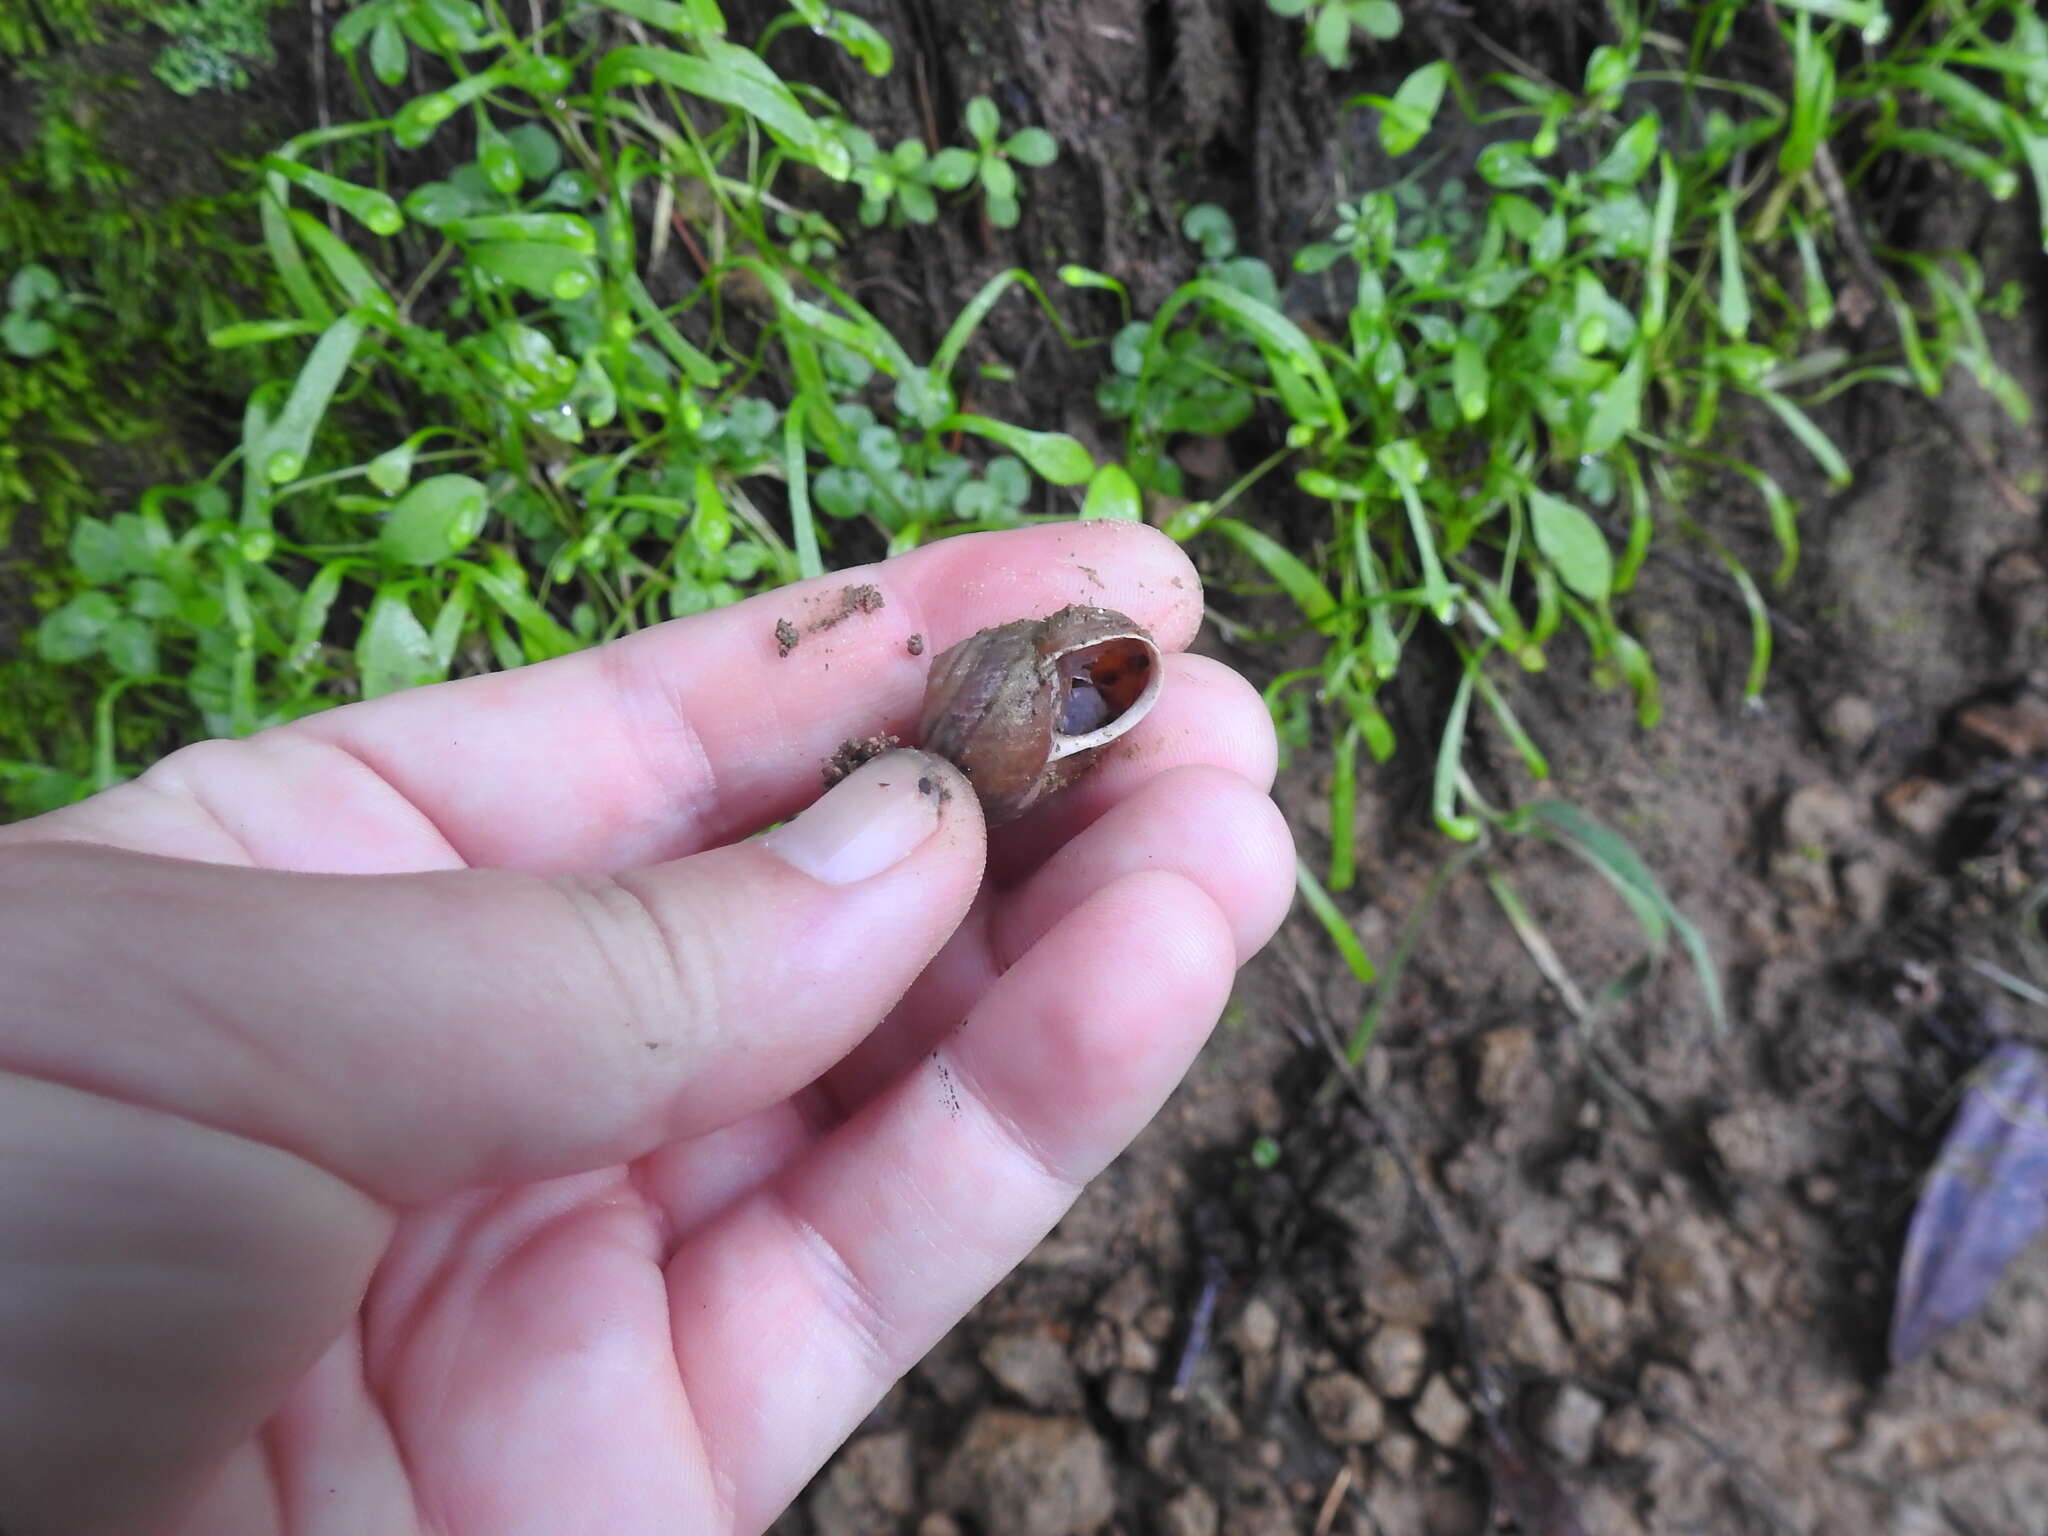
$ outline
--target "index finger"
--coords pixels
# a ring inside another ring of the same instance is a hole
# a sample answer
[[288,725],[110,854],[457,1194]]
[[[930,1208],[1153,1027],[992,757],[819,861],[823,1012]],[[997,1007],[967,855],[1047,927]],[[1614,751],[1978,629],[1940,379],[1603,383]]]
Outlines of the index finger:
[[626,868],[682,855],[748,834],[816,797],[822,763],[849,739],[913,730],[931,657],[981,628],[1081,601],[1121,610],[1148,627],[1164,649],[1184,649],[1202,619],[1200,581],[1180,547],[1142,524],[1086,522],[948,539],[896,559],[780,589],[715,612],[661,625],[590,652],[344,707],[285,728],[343,749],[400,793],[468,864],[547,871]]

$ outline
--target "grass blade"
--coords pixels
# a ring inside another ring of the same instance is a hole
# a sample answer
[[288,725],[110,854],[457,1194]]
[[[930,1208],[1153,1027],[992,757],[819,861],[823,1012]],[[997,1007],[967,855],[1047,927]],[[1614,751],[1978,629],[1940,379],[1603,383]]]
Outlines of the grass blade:
[[1340,734],[1334,755],[1330,799],[1332,849],[1328,884],[1333,891],[1348,891],[1356,879],[1355,821],[1357,790],[1357,751],[1361,735],[1360,728],[1353,722]]
[[1724,201],[1718,213],[1718,234],[1720,285],[1718,316],[1723,330],[1732,338],[1740,340],[1746,337],[1750,328],[1752,312],[1742,267],[1740,241],[1737,234],[1732,203]]
[[1322,927],[1355,977],[1363,984],[1371,985],[1377,973],[1354,929],[1333,899],[1305,862],[1297,859],[1297,884],[1305,903]]
[[1206,527],[1231,541],[1272,577],[1317,628],[1326,630],[1326,624],[1337,609],[1336,600],[1322,581],[1307,564],[1265,533],[1233,518],[1219,516],[1210,520]]
[[263,437],[253,470],[274,485],[299,477],[311,452],[311,440],[349,366],[365,329],[363,322],[351,316],[336,321],[320,338],[305,362],[282,409]]
[[807,457],[804,450],[800,411],[793,405],[785,414],[783,424],[784,469],[798,574],[803,580],[823,575],[822,557],[809,495]]
[[1165,350],[1164,340],[1173,318],[1190,304],[1201,303],[1257,345],[1290,412],[1298,420],[1320,420],[1331,432],[1346,431],[1346,418],[1338,392],[1308,336],[1287,316],[1254,298],[1213,278],[1196,278],[1175,292],[1153,319],[1138,384],[1141,397]]
[[1468,658],[1439,741],[1432,787],[1432,811],[1439,829],[1457,841],[1470,842],[1478,838],[1484,827],[1478,820],[1457,810],[1458,780],[1467,721],[1478,662]]
[[1035,431],[991,418],[969,414],[956,414],[937,423],[932,430],[938,434],[958,429],[992,440],[1010,451],[1049,483],[1062,487],[1086,483],[1097,467],[1087,449],[1076,439],[1064,433]]
[[1543,800],[1532,803],[1510,819],[1509,829],[1548,837],[1569,849],[1603,876],[1634,912],[1654,956],[1661,956],[1671,933],[1675,933],[1691,961],[1716,1034],[1726,1033],[1728,1019],[1717,966],[1703,935],[1672,902],[1662,886],[1625,839],[1564,800]]
[[1776,391],[1763,390],[1754,392],[1780,420],[1815,460],[1827,477],[1832,488],[1839,489],[1848,485],[1854,478],[1847,461],[1828,436],[1794,403]]

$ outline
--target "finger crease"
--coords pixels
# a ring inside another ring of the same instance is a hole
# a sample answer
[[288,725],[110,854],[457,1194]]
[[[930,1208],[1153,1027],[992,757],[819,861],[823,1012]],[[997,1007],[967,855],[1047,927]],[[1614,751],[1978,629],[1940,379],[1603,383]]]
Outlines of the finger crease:
[[469,858],[450,835],[424,807],[409,796],[369,758],[341,738],[321,738],[319,744],[351,763],[369,775],[375,786],[389,794],[398,805],[407,811],[439,841],[451,858],[466,866],[470,863]]
[[[608,683],[620,718],[631,723],[624,736],[632,758],[652,792],[650,803],[663,806],[677,817],[670,848],[696,848],[703,841],[705,817],[701,808],[719,803],[718,773],[701,734],[690,718],[685,690],[669,670],[639,666],[633,646],[602,648],[597,653],[600,671]],[[653,712],[661,723],[661,729],[642,729],[636,724],[649,712],[641,702],[651,695],[656,701]]]
[[[691,1005],[692,986],[680,958],[679,943],[651,902],[626,880],[601,876],[564,876],[552,882],[563,893],[611,987],[628,1027],[644,1037],[667,1033],[662,1026],[671,1016],[688,1019],[699,1014]],[[635,962],[644,952],[659,969],[651,978]],[[624,953],[630,944],[635,953]]]
[[842,1251],[796,1209],[783,1190],[772,1185],[767,1192],[795,1237],[825,1308],[838,1319],[859,1350],[862,1364],[879,1387],[894,1382],[913,1361],[900,1358],[901,1351],[892,1346],[895,1331],[887,1325],[883,1307],[873,1290],[864,1282]]
[[154,765],[134,782],[134,788],[162,796],[195,812],[234,849],[240,864],[260,868],[264,862],[200,789],[187,780],[174,754]]
[[1000,1108],[991,1094],[984,1090],[960,1053],[946,1051],[942,1045],[932,1052],[932,1062],[950,1075],[953,1095],[964,1104],[970,1102],[981,1109],[999,1133],[1036,1173],[1068,1202],[1077,1197],[1088,1181],[1084,1178],[1075,1178],[1059,1166],[1040,1140],[1032,1135],[1019,1119]]

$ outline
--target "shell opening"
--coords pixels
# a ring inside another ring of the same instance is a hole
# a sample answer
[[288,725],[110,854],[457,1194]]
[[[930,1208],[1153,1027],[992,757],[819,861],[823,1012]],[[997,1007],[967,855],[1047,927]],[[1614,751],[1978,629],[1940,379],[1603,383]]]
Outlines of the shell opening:
[[1132,728],[1147,713],[1160,688],[1161,672],[1155,648],[1138,636],[1119,636],[1062,656],[1059,661],[1060,710],[1050,758],[1056,760],[1108,744]]

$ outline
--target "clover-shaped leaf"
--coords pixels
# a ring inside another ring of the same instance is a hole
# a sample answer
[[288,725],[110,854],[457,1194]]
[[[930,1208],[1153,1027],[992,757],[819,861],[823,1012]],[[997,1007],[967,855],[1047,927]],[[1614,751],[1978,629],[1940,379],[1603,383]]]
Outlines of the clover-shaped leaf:
[[1031,127],[1017,131],[1004,144],[1004,151],[1009,158],[1019,164],[1037,168],[1051,165],[1057,157],[1057,144],[1051,134],[1040,128]]
[[985,152],[994,150],[1000,125],[998,112],[992,101],[987,96],[976,96],[965,107],[965,122],[970,133]]

